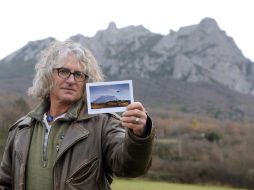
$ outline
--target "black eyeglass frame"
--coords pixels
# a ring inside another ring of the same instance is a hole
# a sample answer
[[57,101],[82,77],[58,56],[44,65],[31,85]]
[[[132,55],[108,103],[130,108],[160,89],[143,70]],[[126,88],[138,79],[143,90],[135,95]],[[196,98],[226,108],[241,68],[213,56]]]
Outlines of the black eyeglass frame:
[[[63,79],[67,79],[72,75],[73,75],[75,80],[79,82],[83,82],[89,78],[90,77],[86,74],[80,71],[77,71],[71,72],[71,70],[67,68],[61,67],[59,68],[53,68],[53,70],[56,70],[59,77]],[[64,73],[61,74],[61,69],[64,72],[66,72],[66,75],[62,74]],[[82,78],[78,78],[78,76],[85,76]]]

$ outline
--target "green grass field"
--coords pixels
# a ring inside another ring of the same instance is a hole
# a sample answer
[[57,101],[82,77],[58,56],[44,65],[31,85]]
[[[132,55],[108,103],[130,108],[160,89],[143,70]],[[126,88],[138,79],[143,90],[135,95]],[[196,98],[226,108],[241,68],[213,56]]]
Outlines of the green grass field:
[[112,190],[158,190],[156,189],[161,190],[236,190],[238,189],[224,187],[208,186],[189,185],[177,184],[168,183],[162,182],[155,182],[139,180],[129,180],[117,179],[116,181],[115,179],[112,185]]

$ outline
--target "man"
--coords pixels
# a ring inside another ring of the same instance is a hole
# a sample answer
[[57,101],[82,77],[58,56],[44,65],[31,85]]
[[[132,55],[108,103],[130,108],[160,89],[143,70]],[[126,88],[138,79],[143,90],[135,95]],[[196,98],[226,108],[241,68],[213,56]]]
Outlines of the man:
[[70,190],[74,189],[101,190],[109,190],[113,175],[128,177],[135,177],[144,174],[149,168],[151,164],[151,152],[154,135],[154,130],[150,119],[146,114],[145,109],[141,103],[135,102],[129,105],[121,118],[115,114],[104,114],[88,115],[85,99],[85,86],[87,82],[103,81],[101,70],[91,52],[77,44],[71,41],[61,42],[56,41],[52,44],[42,53],[42,57],[36,66],[36,74],[33,82],[33,86],[29,89],[29,95],[43,99],[38,107],[16,122],[10,129],[0,169],[0,189],[55,190]]

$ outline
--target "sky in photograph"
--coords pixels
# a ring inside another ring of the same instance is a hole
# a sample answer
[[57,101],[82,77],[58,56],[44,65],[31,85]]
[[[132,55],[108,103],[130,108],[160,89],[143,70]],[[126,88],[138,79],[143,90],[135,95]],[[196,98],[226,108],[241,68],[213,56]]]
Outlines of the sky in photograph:
[[233,38],[238,46],[242,51],[244,56],[254,61],[254,53],[252,45],[254,42],[254,27],[253,23],[254,13],[253,9],[254,5],[254,0],[156,0],[62,0],[4,0],[0,2],[0,22],[1,26],[0,35],[0,59],[1,59],[19,49],[25,45],[30,41],[40,40],[49,37],[53,37],[59,40],[64,40],[74,35],[79,34],[89,37],[93,37],[98,30],[105,30],[110,22],[115,22],[118,28],[134,25],[142,25],[152,32],[167,35],[171,29],[177,31],[180,27],[198,24],[203,18],[208,17],[214,18],[222,30],[226,31],[227,35]]
[[102,96],[114,96],[119,99],[122,100],[131,100],[130,93],[130,88],[129,83],[125,83],[121,84],[115,84],[109,85],[95,86],[91,86],[90,89],[90,98],[91,102],[95,101],[98,98]]

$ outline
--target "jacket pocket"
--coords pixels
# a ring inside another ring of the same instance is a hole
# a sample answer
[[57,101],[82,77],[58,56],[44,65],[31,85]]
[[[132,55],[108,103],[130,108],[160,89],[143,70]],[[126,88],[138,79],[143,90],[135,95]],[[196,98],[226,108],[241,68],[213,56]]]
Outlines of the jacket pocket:
[[98,168],[98,159],[97,157],[93,157],[87,160],[75,171],[71,175],[67,180],[66,183],[70,183],[74,185],[82,184],[91,183],[91,180],[95,180],[95,175]]

